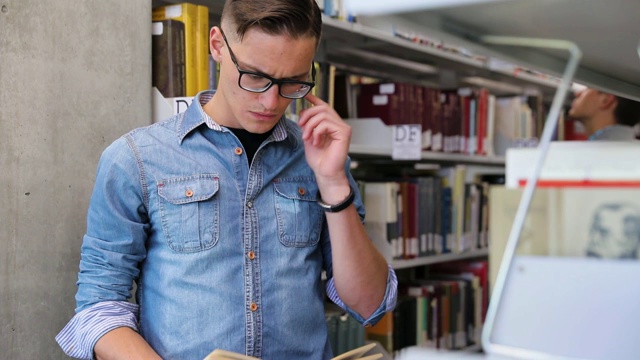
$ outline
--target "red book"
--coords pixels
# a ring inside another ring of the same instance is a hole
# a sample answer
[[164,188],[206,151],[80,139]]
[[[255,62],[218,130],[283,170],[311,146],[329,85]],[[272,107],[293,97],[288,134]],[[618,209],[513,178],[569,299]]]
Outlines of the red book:
[[484,260],[474,261],[458,261],[436,264],[432,266],[432,271],[439,273],[458,274],[466,272],[472,273],[480,278],[480,283],[482,287],[483,296],[482,317],[482,321],[485,322],[486,313],[488,308],[489,298],[488,269],[488,261]]

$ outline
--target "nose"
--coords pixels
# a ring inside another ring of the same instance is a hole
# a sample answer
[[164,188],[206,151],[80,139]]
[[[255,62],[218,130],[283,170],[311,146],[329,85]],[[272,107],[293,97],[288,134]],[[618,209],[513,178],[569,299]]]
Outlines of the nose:
[[273,110],[277,108],[278,103],[280,100],[279,89],[279,85],[275,84],[265,92],[260,94],[259,101],[263,107],[267,110]]

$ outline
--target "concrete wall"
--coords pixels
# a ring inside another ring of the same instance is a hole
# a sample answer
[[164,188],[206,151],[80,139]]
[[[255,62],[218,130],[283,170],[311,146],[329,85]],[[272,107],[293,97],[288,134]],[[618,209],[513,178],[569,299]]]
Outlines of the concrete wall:
[[147,0],[0,0],[0,359],[66,359],[53,338],[73,315],[80,245],[85,229],[86,212],[99,156],[107,145],[129,129],[150,123],[151,115],[150,85],[151,81],[150,59],[151,49],[150,31],[151,1]]

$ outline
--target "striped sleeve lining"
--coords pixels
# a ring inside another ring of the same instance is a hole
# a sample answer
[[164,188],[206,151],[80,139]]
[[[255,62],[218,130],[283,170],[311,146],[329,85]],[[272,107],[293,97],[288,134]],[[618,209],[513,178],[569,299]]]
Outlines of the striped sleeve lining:
[[[392,311],[395,307],[397,299],[397,288],[398,282],[397,277],[393,269],[389,263],[388,266],[388,273],[386,295],[384,312]],[[343,309],[347,310],[347,307],[340,298],[335,287],[334,280],[332,276],[327,282],[326,287],[327,294],[330,299],[336,304]],[[367,323],[370,319],[366,319]]]
[[137,322],[139,306],[135,304],[122,301],[106,301],[94,305],[76,314],[55,338],[62,350],[69,356],[81,359],[93,359],[93,349],[96,343],[103,335],[112,330],[121,327],[129,327],[138,332],[138,326]]

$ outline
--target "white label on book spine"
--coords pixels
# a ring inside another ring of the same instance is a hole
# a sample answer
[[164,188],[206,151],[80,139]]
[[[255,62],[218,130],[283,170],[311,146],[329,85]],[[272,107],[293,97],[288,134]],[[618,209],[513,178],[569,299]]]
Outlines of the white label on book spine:
[[422,145],[424,149],[428,149],[432,147],[431,146],[432,133],[430,129],[429,130],[423,131],[422,141]]
[[421,125],[413,124],[409,124],[405,125],[401,125],[393,126],[392,160],[418,160],[421,158],[422,142],[422,136]]
[[182,16],[182,5],[170,5],[165,8],[165,17],[168,19],[176,18]]
[[158,36],[163,34],[163,23],[161,22],[153,22],[152,25],[152,35],[156,35]]
[[395,84],[393,83],[388,83],[386,84],[381,84],[379,88],[380,95],[381,94],[394,94],[395,92]]
[[373,106],[374,105],[379,106],[383,106],[388,104],[388,96],[386,95],[374,95],[372,99]]
[[434,151],[442,150],[442,134],[440,133],[436,133],[438,134],[433,134],[432,139],[431,149]]

